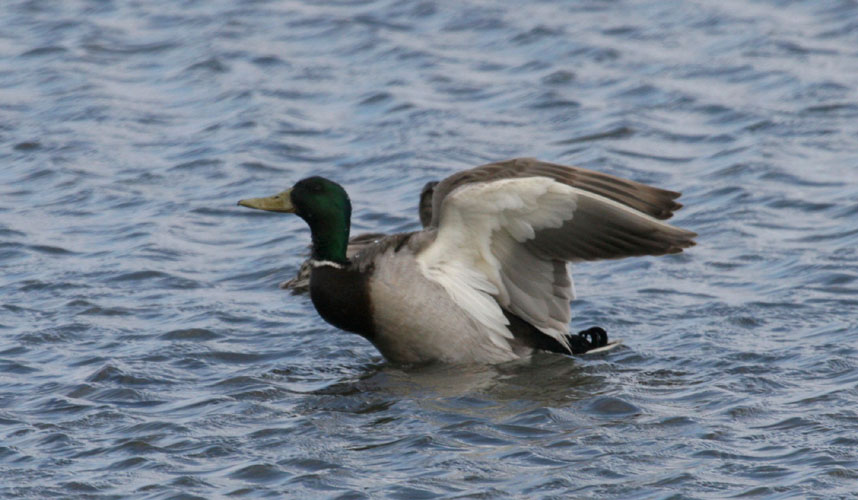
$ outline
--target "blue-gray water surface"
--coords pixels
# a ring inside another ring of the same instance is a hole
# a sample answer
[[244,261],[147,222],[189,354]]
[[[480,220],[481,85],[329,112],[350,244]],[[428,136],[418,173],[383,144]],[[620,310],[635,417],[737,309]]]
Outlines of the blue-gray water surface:
[[[578,498],[856,498],[858,475],[858,7],[854,1],[549,0],[526,2],[368,0],[216,1],[9,0],[0,9],[0,496],[30,498]],[[338,331],[318,318],[308,298],[278,289],[304,259],[310,234],[299,218],[236,208],[239,198],[272,194],[311,174],[323,175],[343,183],[354,201],[354,230],[395,232],[417,228],[416,200],[423,183],[475,165],[524,155],[603,171],[684,192],[675,224],[699,232],[698,245],[681,255],[578,264],[572,330],[599,324],[625,343],[613,352],[577,358],[548,354],[501,366],[408,368],[389,364],[362,338]]]

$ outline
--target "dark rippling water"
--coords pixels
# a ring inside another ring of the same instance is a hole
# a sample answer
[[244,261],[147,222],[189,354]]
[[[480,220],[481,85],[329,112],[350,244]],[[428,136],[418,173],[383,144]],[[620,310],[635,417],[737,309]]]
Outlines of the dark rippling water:
[[[33,1],[2,1],[0,17],[0,496],[35,498],[248,498],[288,496],[305,498],[725,498],[856,498],[858,472],[858,6],[852,1],[463,1]],[[405,369],[387,364],[368,343],[321,322],[306,296],[292,296],[276,286],[294,273],[306,253],[309,232],[299,219],[236,208],[238,198],[274,193],[302,177],[319,173],[344,183],[354,199],[356,231],[414,229],[416,197],[423,183],[473,165],[522,155],[588,167],[685,192],[676,223],[700,233],[699,245],[683,255],[578,265],[573,329],[599,324],[626,344],[605,355],[573,359],[550,354],[496,367]]]

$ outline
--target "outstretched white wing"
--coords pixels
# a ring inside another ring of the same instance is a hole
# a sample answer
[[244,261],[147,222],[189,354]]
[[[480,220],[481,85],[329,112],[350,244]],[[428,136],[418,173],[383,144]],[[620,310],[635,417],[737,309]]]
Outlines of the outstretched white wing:
[[568,324],[571,314],[569,303],[574,297],[572,282],[566,268],[566,261],[591,260],[638,255],[657,255],[677,252],[692,244],[693,233],[673,227],[639,211],[605,197],[568,185],[550,177],[534,176],[465,183],[455,188],[440,200],[437,238],[416,257],[423,273],[442,286],[453,299],[489,332],[490,341],[504,348],[513,335],[508,329],[504,309],[518,316],[567,347]]

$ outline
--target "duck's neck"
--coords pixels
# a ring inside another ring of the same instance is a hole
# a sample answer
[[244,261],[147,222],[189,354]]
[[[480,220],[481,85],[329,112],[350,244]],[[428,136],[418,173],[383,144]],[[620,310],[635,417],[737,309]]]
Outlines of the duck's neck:
[[319,218],[310,217],[307,221],[310,227],[312,239],[312,247],[311,256],[312,260],[320,262],[329,262],[343,265],[348,263],[346,251],[347,250],[350,228],[350,213],[341,213],[334,216]]
[[374,333],[367,281],[367,274],[350,265],[346,255],[349,232],[349,210],[345,209],[339,217],[328,214],[325,218],[308,219],[312,235],[312,268],[310,278],[310,296],[317,311],[327,322],[341,329],[362,335],[370,340],[374,338]]

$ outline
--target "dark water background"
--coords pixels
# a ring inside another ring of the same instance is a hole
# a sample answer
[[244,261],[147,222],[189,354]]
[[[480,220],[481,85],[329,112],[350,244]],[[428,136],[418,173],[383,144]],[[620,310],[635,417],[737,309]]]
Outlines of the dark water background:
[[[404,1],[9,1],[0,7],[0,496],[32,498],[496,498],[857,498],[858,471],[858,5],[852,1]],[[523,155],[588,167],[685,192],[675,223],[699,232],[699,245],[684,255],[577,265],[573,328],[601,325],[626,345],[609,354],[579,360],[550,355],[496,367],[404,369],[386,364],[369,344],[321,322],[308,300],[276,289],[299,267],[309,236],[299,219],[238,209],[238,198],[272,194],[304,176],[321,174],[342,182],[353,196],[356,231],[413,229],[421,184],[473,165]]]

